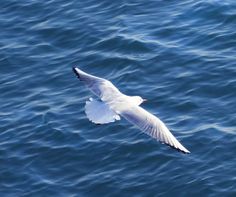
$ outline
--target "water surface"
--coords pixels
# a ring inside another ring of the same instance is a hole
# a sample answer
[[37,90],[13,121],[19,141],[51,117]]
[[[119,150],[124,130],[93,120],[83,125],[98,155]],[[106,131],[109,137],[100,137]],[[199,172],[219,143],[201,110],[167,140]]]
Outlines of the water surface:
[[[106,0],[70,1],[61,0],[41,1],[37,0],[31,1],[1,0],[0,9],[0,118],[0,196],[168,196],[236,196],[236,161],[235,157],[236,143],[235,121],[236,111],[235,101],[236,95],[236,13],[236,2],[231,0],[223,1],[212,0],[202,1],[164,1],[152,0],[146,1],[134,0],[110,1]],[[92,74],[111,80],[122,92],[132,95],[139,95],[149,100],[142,106],[162,119],[178,139],[191,151],[190,155],[181,154],[159,143],[147,136],[124,120],[111,124],[96,126],[86,118],[84,111],[84,103],[91,95],[73,74],[71,68],[75,65]]]

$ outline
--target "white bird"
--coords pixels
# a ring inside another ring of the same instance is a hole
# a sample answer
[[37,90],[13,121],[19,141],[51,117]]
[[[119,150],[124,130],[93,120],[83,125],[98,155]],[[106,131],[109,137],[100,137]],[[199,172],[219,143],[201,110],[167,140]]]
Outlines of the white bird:
[[91,75],[83,71],[76,67],[72,69],[77,76],[95,95],[99,97],[101,101],[98,101],[91,98],[86,102],[85,109],[86,114],[89,120],[97,124],[103,124],[120,120],[120,115],[145,133],[161,142],[166,144],[175,149],[184,153],[190,153],[172,134],[162,121],[158,118],[139,106],[146,99],[143,99],[139,96],[128,96],[122,93],[108,80]]

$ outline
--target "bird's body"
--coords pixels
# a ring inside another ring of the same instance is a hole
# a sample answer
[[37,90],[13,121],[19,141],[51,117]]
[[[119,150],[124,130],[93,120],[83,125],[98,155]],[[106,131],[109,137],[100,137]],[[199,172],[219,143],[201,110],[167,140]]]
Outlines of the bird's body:
[[136,126],[141,130],[152,137],[184,153],[190,153],[185,147],[181,145],[177,139],[173,136],[169,130],[161,120],[144,109],[139,106],[144,100],[138,96],[128,96],[122,93],[109,81],[105,79],[101,78],[88,74],[81,70],[77,68],[73,68],[73,70],[77,76],[95,95],[101,99],[101,101],[95,101],[92,99],[86,102],[85,110],[88,117],[91,121],[97,123],[102,124],[112,122],[119,120],[121,116]]

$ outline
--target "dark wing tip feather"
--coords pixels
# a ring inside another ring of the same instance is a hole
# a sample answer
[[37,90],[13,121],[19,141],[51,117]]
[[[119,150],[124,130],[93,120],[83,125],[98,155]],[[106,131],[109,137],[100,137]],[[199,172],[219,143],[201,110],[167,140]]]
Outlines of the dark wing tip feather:
[[76,69],[76,67],[73,67],[72,69],[76,76],[80,79],[80,76]]
[[179,152],[186,154],[190,154],[191,152],[190,151],[188,152],[185,151],[180,149],[181,148],[178,148],[167,143],[163,142],[161,142],[173,149]]
[[173,146],[167,143],[163,143],[165,144],[171,148],[179,152],[186,154],[190,154],[192,152],[187,152]]

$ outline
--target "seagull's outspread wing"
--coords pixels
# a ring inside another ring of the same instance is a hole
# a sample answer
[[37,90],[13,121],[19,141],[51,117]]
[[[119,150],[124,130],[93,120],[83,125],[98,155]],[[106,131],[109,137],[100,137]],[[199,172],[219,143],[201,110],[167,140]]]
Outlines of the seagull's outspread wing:
[[158,118],[145,110],[139,106],[142,102],[133,97],[125,95],[118,90],[111,82],[105,79],[101,78],[88,74],[77,68],[73,68],[73,70],[77,76],[94,94],[100,98],[102,102],[96,101],[91,100],[86,102],[85,110],[88,118],[95,123],[101,124],[106,123],[113,122],[120,119],[119,114],[144,132],[154,138],[184,153],[190,153],[172,134],[162,121]]
[[127,110],[123,111],[122,111],[120,115],[126,119],[131,123],[139,128],[144,132],[150,136],[180,151],[186,153],[190,153],[185,147],[181,145],[179,141],[176,139],[165,125],[160,119],[138,106],[132,106],[131,108],[127,108]]
[[97,96],[101,98],[101,100],[106,101],[111,101],[116,97],[121,95],[121,92],[109,81],[105,79],[94,76],[86,73],[79,69],[75,67],[76,68],[73,68],[74,73],[76,74],[79,79],[80,80]]

